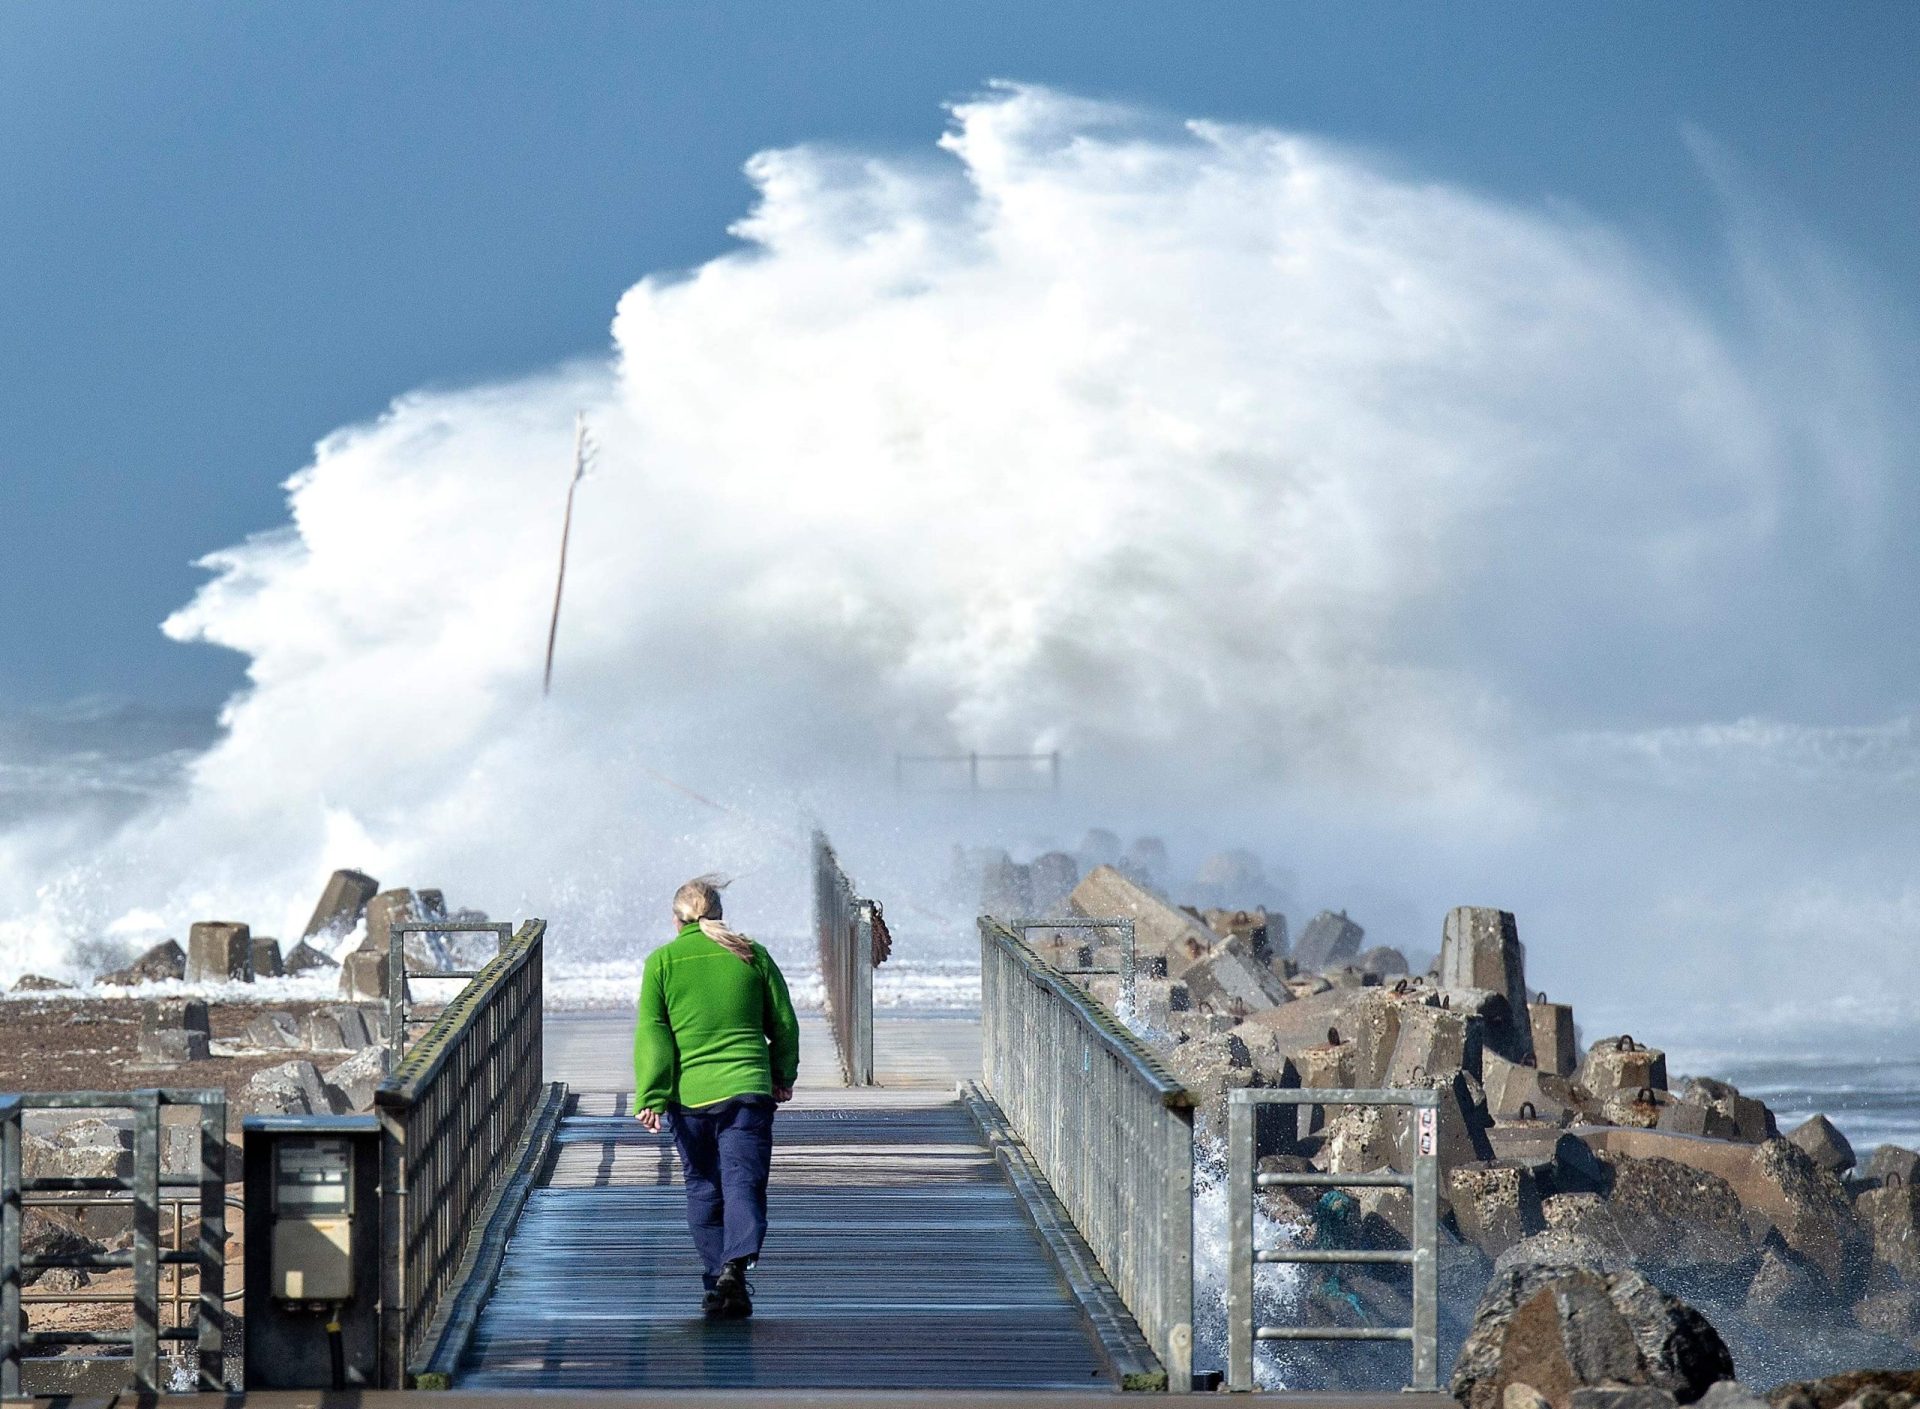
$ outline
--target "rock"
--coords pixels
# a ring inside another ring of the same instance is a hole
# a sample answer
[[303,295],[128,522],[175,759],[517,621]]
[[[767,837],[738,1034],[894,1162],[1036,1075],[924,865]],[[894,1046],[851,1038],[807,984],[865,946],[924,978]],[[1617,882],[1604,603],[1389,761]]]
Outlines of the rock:
[[1574,1388],[1569,1397],[1570,1409],[1672,1409],[1678,1403],[1672,1391],[1650,1385],[1625,1386],[1597,1385]]
[[1562,1231],[1549,1230],[1529,1237],[1506,1251],[1495,1260],[1492,1277],[1497,1282],[1503,1275],[1517,1273],[1536,1281],[1557,1269],[1581,1269],[1605,1275],[1627,1270],[1629,1264],[1621,1255],[1593,1239]]
[[1629,1035],[1600,1040],[1591,1046],[1576,1075],[1575,1082],[1599,1101],[1620,1091],[1632,1094],[1642,1089],[1665,1090],[1668,1084],[1664,1052],[1638,1045]]
[[1079,866],[1072,856],[1064,852],[1054,851],[1037,856],[1028,866],[1034,915],[1044,917],[1065,914],[1069,898],[1080,877]]
[[176,941],[168,939],[152,947],[127,967],[100,975],[99,982],[104,985],[128,986],[182,979],[185,975],[187,956]]
[[1669,1159],[1615,1157],[1608,1209],[1627,1246],[1641,1264],[1721,1269],[1744,1280],[1743,1268],[1754,1264],[1742,1203],[1732,1185],[1723,1178]]
[[285,972],[280,945],[277,938],[256,936],[251,941],[252,966],[255,977],[283,977]]
[[288,975],[296,975],[313,970],[339,967],[337,961],[302,940],[283,959],[283,972]]
[[1893,1183],[1863,1192],[1855,1202],[1856,1213],[1870,1232],[1874,1260],[1892,1267],[1912,1287],[1920,1290],[1920,1188],[1897,1180]]
[[379,890],[378,883],[372,878],[354,870],[337,870],[330,878],[303,933],[302,940],[338,941],[352,931],[359,922],[369,902]]
[[22,1134],[22,1174],[28,1178],[68,1178],[72,1179],[125,1178],[132,1174],[132,1133],[96,1118],[87,1118],[61,1126],[51,1139]]
[[1862,1170],[1863,1176],[1884,1186],[1896,1182],[1909,1187],[1920,1182],[1920,1153],[1891,1144],[1882,1144],[1875,1149]]
[[1573,1011],[1570,1005],[1543,1001],[1530,1002],[1527,1007],[1534,1056],[1539,1070],[1554,1075],[1571,1077],[1576,1070],[1578,1061]]
[[1606,1272],[1560,1258],[1548,1260],[1537,1253],[1539,1238],[1516,1245],[1498,1262],[1455,1366],[1451,1390],[1467,1409],[1499,1409],[1509,1384],[1528,1384],[1560,1409],[1571,1409],[1576,1389],[1606,1386],[1651,1386],[1684,1403],[1696,1400],[1716,1381],[1732,1376],[1732,1363],[1726,1345],[1703,1316],[1630,1270]]
[[40,992],[64,990],[71,990],[73,986],[57,979],[42,975],[29,973],[21,976],[12,987],[11,992]]
[[374,1093],[391,1069],[391,1053],[384,1047],[368,1046],[326,1072],[325,1079],[339,1108],[348,1111],[364,1112],[372,1109]]
[[1209,908],[1199,912],[1199,917],[1208,929],[1224,938],[1238,938],[1260,964],[1272,968],[1276,959],[1285,959],[1284,925],[1281,930],[1279,950],[1275,950],[1270,941],[1268,914],[1262,907],[1250,910],[1240,909]]
[[338,1112],[324,1079],[311,1061],[296,1060],[256,1073],[239,1095],[238,1103],[247,1114],[284,1115],[333,1114]]
[[1822,1114],[1815,1114],[1787,1135],[1787,1139],[1807,1153],[1817,1167],[1839,1176],[1856,1164],[1855,1156],[1851,1146],[1842,1133]]
[[1803,1312],[1814,1308],[1821,1298],[1821,1282],[1802,1260],[1777,1247],[1769,1247],[1764,1251],[1748,1285],[1746,1307],[1749,1312],[1759,1317]]
[[1907,1286],[1889,1289],[1864,1297],[1853,1306],[1854,1320],[1865,1330],[1897,1340],[1909,1340],[1920,1328],[1920,1294]]
[[1316,973],[1339,966],[1358,955],[1365,929],[1348,918],[1344,911],[1337,913],[1322,910],[1303,928],[1294,949],[1294,961],[1302,973]]
[[1027,866],[1017,864],[1003,851],[989,858],[981,868],[977,904],[981,912],[1008,921],[1035,917],[1036,910],[1031,871]]
[[349,999],[386,999],[389,973],[389,957],[385,949],[371,949],[362,947],[347,955],[341,967],[340,990],[342,997]]
[[1166,1063],[1193,1097],[1196,1126],[1214,1134],[1224,1135],[1226,1128],[1226,1095],[1230,1090],[1261,1086],[1262,1078],[1248,1065],[1236,1066],[1225,1044],[1196,1040],[1175,1047],[1166,1057]]
[[[24,1214],[21,1235],[21,1251],[24,1256],[43,1258],[70,1258],[96,1255],[107,1250],[103,1244],[87,1235],[55,1209],[27,1208]],[[23,1272],[21,1279],[23,1285],[39,1285],[43,1291],[70,1290],[74,1287],[60,1285],[56,1278],[61,1275],[72,1277],[70,1269],[30,1269]]]
[[1511,1050],[1501,1043],[1504,1053],[1518,1061],[1534,1056],[1531,1026],[1518,1017],[1528,1012],[1528,992],[1525,981],[1524,948],[1518,937],[1516,921],[1512,913],[1485,907],[1455,907],[1445,918],[1439,963],[1441,988],[1488,990],[1500,994],[1505,1000],[1512,1040]]
[[1765,1400],[1737,1380],[1724,1379],[1711,1386],[1698,1402],[1702,1409],[1765,1409]]
[[1133,918],[1137,954],[1164,956],[1169,977],[1181,979],[1191,965],[1211,953],[1219,938],[1196,918],[1172,906],[1109,865],[1096,866],[1074,889],[1069,901],[1076,914],[1088,918]]
[[193,924],[190,930],[185,978],[191,983],[253,982],[250,928],[241,922],[204,921]]
[[1555,1126],[1562,1123],[1572,1110],[1571,1087],[1564,1079],[1542,1074],[1537,1068],[1514,1063],[1495,1052],[1482,1050],[1482,1082],[1486,1092],[1489,1111],[1498,1119],[1508,1121],[1516,1120],[1543,1121]]
[[1407,975],[1409,970],[1406,958],[1398,949],[1387,946],[1375,946],[1357,954],[1353,964],[1364,973],[1376,975],[1384,979]]
[[1182,976],[1195,1006],[1202,1012],[1222,1013],[1237,1017],[1292,1001],[1292,996],[1272,971],[1255,957],[1248,942],[1238,937],[1228,937],[1215,946],[1209,955],[1189,965]]
[[1158,888],[1164,884],[1170,872],[1168,849],[1163,839],[1150,835],[1136,838],[1129,846],[1121,864],[1126,872],[1136,877],[1144,884]]
[[1536,1388],[1518,1381],[1506,1385],[1501,1400],[1501,1409],[1551,1409],[1551,1404]]
[[1820,1380],[1783,1384],[1768,1392],[1767,1401],[1775,1409],[1835,1409],[1858,1400],[1860,1409],[1894,1409],[1888,1401],[1895,1395],[1920,1397],[1920,1369],[1902,1370],[1863,1370],[1836,1375]]
[[1305,974],[1285,980],[1289,993],[1296,999],[1308,998],[1328,992],[1333,986],[1327,979],[1317,974]]
[[247,1043],[253,1047],[271,1050],[282,1049],[297,1049],[303,1046],[299,1023],[292,1014],[280,1011],[266,1011],[256,1015],[249,1024],[246,1034]]
[[1151,1027],[1163,1031],[1170,1029],[1174,1014],[1192,1011],[1191,995],[1185,984],[1177,981],[1161,978],[1142,977],[1136,979],[1135,1003],[1137,1016]]
[[1457,1166],[1447,1172],[1448,1201],[1461,1236],[1478,1247],[1493,1259],[1529,1236],[1545,1230],[1540,1191],[1530,1168],[1518,1162],[1473,1162]]
[[370,1046],[373,1039],[361,1010],[350,1004],[336,1004],[310,1011],[302,1021],[301,1033],[302,1045],[320,1052],[357,1052]]
[[1524,1164],[1536,1169],[1543,1195],[1594,1194],[1610,1186],[1614,1177],[1611,1167],[1597,1157],[1589,1145],[1576,1135],[1544,1123],[1491,1125],[1485,1135],[1496,1159]]

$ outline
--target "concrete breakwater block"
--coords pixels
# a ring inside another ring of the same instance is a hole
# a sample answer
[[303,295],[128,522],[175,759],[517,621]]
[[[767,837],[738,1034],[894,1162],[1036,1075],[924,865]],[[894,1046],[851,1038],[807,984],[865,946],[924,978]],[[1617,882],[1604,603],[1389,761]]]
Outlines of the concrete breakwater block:
[[332,874],[303,933],[303,940],[318,938],[336,940],[348,934],[359,923],[368,903],[379,890],[378,881],[356,870],[342,869]]
[[187,954],[175,940],[167,939],[151,947],[126,967],[101,974],[98,981],[103,985],[128,986],[182,979],[186,974]]
[[251,956],[253,972],[256,978],[265,977],[283,977],[285,972],[280,944],[277,938],[256,936],[251,939]]
[[185,977],[189,983],[252,982],[254,978],[250,929],[245,923],[204,920],[194,924],[190,929]]

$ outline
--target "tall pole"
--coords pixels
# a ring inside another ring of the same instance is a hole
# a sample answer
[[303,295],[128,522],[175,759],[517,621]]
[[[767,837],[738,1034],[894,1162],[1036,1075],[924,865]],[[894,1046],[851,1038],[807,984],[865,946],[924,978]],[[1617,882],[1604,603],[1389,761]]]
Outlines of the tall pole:
[[585,474],[590,455],[586,421],[583,412],[577,412],[574,448],[573,473],[567,492],[554,601],[546,652],[543,686],[543,697],[550,695],[557,631],[561,607],[575,493]]

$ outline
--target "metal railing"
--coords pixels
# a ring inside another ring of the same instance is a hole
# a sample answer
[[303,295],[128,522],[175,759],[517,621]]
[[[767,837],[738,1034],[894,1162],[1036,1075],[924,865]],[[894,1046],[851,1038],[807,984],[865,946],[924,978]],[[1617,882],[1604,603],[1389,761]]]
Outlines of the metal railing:
[[545,921],[529,919],[436,1018],[375,1093],[375,1108],[383,1127],[382,1240],[386,1254],[382,1277],[382,1378],[389,1387],[404,1387],[426,1345],[428,1328],[452,1287],[478,1216],[505,1171],[544,1090],[542,1068],[543,941]]
[[877,902],[859,897],[823,831],[813,834],[814,878],[814,920],[828,1015],[845,1082],[849,1086],[874,1085],[873,1022],[873,972],[891,953],[891,942]]
[[[1438,1091],[1428,1088],[1381,1090],[1269,1088],[1233,1090],[1228,1097],[1228,1182],[1229,1252],[1227,1389],[1237,1391],[1254,1390],[1254,1348],[1257,1341],[1409,1341],[1412,1357],[1411,1390],[1430,1391],[1437,1389],[1437,1272],[1438,1174],[1437,1137]],[[1365,1173],[1258,1173],[1256,1104],[1412,1107],[1415,1117],[1411,1175],[1388,1170]],[[1258,1324],[1254,1301],[1256,1265],[1274,1263],[1412,1266],[1412,1325],[1408,1327],[1266,1326]],[[1375,1188],[1381,1187],[1409,1189],[1414,1204],[1411,1249],[1256,1246],[1254,1193],[1261,1188]]]
[[428,969],[408,969],[404,941],[411,934],[432,935],[471,933],[490,933],[496,936],[500,951],[504,951],[512,938],[513,926],[506,922],[467,922],[441,921],[394,923],[389,933],[388,1003],[389,1012],[388,1037],[390,1050],[396,1061],[402,1057],[408,1037],[412,996],[407,980],[413,978],[474,980],[479,977],[479,970],[455,970],[439,967]]
[[1088,966],[1071,969],[1056,968],[1056,972],[1072,977],[1109,976],[1116,975],[1121,979],[1123,1012],[1130,1016],[1135,1009],[1137,993],[1137,958],[1135,921],[1129,917],[1111,918],[1072,918],[1056,920],[1020,919],[1009,922],[1008,928],[1024,943],[1029,932],[1039,929],[1114,929],[1120,932],[1122,940],[1121,966],[1117,969]]
[[[895,790],[941,793],[1059,793],[1061,780],[1061,753],[1055,750],[1047,753],[1019,754],[989,754],[974,752],[959,754],[921,754],[895,753]],[[947,787],[910,787],[910,765],[922,768],[928,765],[952,771],[965,764],[965,784]],[[1016,781],[1010,785],[995,786],[982,780],[982,764],[991,771],[1014,765],[1031,775],[1044,764],[1046,777],[1043,786]]]
[[[219,1392],[224,1388],[224,1285],[226,1245],[226,1097],[221,1091],[151,1089],[125,1093],[24,1093],[0,1097],[0,1395],[12,1400],[22,1394],[22,1362],[31,1351],[74,1345],[128,1347],[130,1383],[137,1392],[158,1393],[167,1388],[160,1352],[161,1342],[192,1342],[197,1348],[197,1385],[202,1391]],[[23,1115],[29,1110],[130,1112],[134,1121],[131,1176],[23,1177]],[[99,1271],[131,1268],[135,1287],[124,1298],[132,1303],[132,1328],[125,1331],[29,1330],[23,1312],[22,1280],[25,1272],[57,1268]],[[22,1245],[28,1194],[127,1194],[130,1200],[132,1246],[128,1250],[44,1255],[23,1255]],[[199,1170],[194,1174],[165,1174],[161,1154],[162,1110],[167,1107],[197,1107]],[[177,1246],[164,1249],[159,1229],[163,1188],[197,1190],[198,1234],[192,1249]],[[197,1277],[194,1325],[161,1326],[161,1267],[194,1267]]]
[[1049,966],[999,922],[982,916],[982,1050],[984,1083],[1032,1155],[1167,1372],[1169,1391],[1187,1391],[1192,1383],[1192,1255],[1193,1111],[1189,1093],[1124,1026]]

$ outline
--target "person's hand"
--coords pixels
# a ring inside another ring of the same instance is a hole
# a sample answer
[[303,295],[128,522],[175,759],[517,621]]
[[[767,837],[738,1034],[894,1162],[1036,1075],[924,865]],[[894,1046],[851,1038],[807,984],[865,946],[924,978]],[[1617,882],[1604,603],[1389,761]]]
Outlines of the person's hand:
[[643,1109],[637,1112],[636,1117],[644,1129],[653,1134],[658,1134],[661,1129],[661,1113],[651,1109]]
[[794,1092],[793,1087],[780,1087],[776,1086],[773,1091],[773,1098],[777,1104],[784,1104],[793,1100]]

